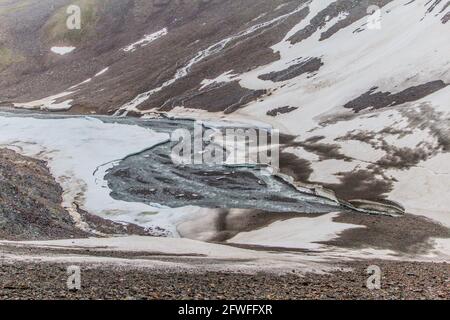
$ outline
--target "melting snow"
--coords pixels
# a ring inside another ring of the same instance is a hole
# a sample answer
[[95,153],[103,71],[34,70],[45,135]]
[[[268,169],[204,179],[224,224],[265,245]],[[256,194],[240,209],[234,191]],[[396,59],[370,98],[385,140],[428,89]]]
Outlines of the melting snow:
[[74,92],[64,92],[53,96],[30,102],[24,103],[13,103],[14,107],[18,108],[29,109],[36,109],[54,111],[60,111],[69,110],[71,107],[71,102],[74,101],[70,99],[59,103],[56,103],[57,100],[61,98],[69,95]]

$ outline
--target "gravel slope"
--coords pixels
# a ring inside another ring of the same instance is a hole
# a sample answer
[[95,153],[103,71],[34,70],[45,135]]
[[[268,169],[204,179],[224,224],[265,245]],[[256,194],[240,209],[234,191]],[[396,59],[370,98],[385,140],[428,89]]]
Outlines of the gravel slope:
[[62,197],[62,190],[50,174],[44,162],[19,155],[13,151],[0,148],[0,239],[15,240],[50,239],[73,237],[86,237],[88,234],[76,228],[68,212],[61,207]]
[[[99,267],[83,267],[81,271],[81,290],[74,292],[66,289],[66,265],[46,264],[3,264],[0,268],[0,299],[7,299],[178,299],[344,299],[450,299],[449,282],[449,264],[375,261],[365,261],[342,264],[342,270],[352,269],[348,272],[340,271],[329,274],[307,274],[303,276],[293,273],[285,275],[278,275],[262,273],[250,275],[235,273],[165,273],[146,270]],[[382,269],[381,290],[367,290],[366,283],[368,276],[366,272],[367,266],[376,264]]]

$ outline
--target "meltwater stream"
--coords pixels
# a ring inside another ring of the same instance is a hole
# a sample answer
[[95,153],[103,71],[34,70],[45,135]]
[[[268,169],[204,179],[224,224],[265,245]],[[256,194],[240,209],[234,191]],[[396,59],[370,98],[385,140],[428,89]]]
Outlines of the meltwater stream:
[[76,215],[76,208],[119,222],[133,223],[150,228],[156,227],[165,229],[176,235],[176,224],[182,216],[184,220],[195,208],[253,209],[268,212],[324,213],[342,210],[338,204],[328,199],[300,192],[294,187],[280,179],[254,167],[207,165],[179,166],[173,163],[170,157],[171,150],[170,133],[181,128],[192,130],[194,122],[185,120],[118,118],[103,116],[75,116],[41,113],[15,112],[0,112],[0,147],[9,148],[25,155],[47,161],[50,171],[63,189],[63,206]]

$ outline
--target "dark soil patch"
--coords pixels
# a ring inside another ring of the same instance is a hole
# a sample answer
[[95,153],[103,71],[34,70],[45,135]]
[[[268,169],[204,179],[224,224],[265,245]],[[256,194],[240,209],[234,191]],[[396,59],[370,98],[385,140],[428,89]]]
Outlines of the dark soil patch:
[[383,108],[396,106],[408,102],[416,101],[444,88],[448,85],[441,80],[436,80],[420,85],[408,88],[398,93],[394,94],[390,92],[376,92],[377,88],[373,88],[359,97],[349,102],[344,105],[345,108],[352,109],[357,113],[370,108],[375,110]]
[[325,187],[335,192],[338,198],[345,200],[359,199],[372,200],[376,201],[380,199],[384,199],[386,194],[392,191],[392,187],[393,181],[386,179],[379,179],[374,177],[374,172],[366,170],[357,170],[357,171],[338,174],[341,182],[337,184],[324,184]]
[[350,212],[344,212],[334,219],[335,222],[353,224],[365,226],[367,228],[358,228],[345,230],[338,238],[324,243],[330,245],[341,247],[360,249],[369,247],[374,248],[391,250],[403,253],[411,254],[424,253],[431,249],[433,245],[428,241],[432,238],[450,238],[450,229],[443,226],[424,217],[407,214],[401,217],[393,217],[378,215],[364,215],[360,213]]
[[306,60],[291,66],[287,69],[262,75],[261,74],[258,78],[262,80],[269,80],[275,82],[280,82],[289,80],[300,76],[306,73],[312,73],[317,71],[324,65],[320,58],[310,58]]
[[294,111],[298,109],[298,107],[294,107],[287,106],[283,107],[282,107],[271,110],[266,113],[269,116],[275,117],[280,115],[289,113]]

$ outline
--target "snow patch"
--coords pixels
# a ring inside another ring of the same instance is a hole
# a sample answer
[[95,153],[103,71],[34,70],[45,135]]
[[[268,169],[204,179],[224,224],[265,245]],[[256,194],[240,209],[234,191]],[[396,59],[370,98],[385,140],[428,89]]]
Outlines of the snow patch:
[[408,212],[414,214],[423,215],[441,223],[450,228],[450,165],[450,154],[446,152],[421,163],[416,167],[414,167],[409,170],[389,170],[388,175],[393,176],[397,181],[394,185],[394,189],[389,195],[389,199],[402,203]]
[[95,75],[94,77],[98,77],[102,75],[108,71],[109,69],[109,67],[107,67],[105,68],[96,74]]
[[226,72],[214,79],[206,79],[201,82],[201,86],[200,90],[202,90],[207,87],[211,85],[216,84],[231,82],[236,76],[236,74],[232,74],[233,70],[231,70]]
[[31,110],[35,109],[53,111],[62,111],[69,110],[73,101],[72,99],[66,100],[62,102],[56,103],[56,101],[60,99],[73,93],[74,92],[62,92],[62,93],[38,100],[33,101],[25,103],[15,103],[13,104],[15,108],[31,109]]
[[73,86],[69,88],[69,90],[74,89],[78,87],[91,82],[92,80],[92,79],[100,76],[106,73],[109,69],[109,67],[108,67],[95,74],[93,78],[88,79]]
[[164,36],[167,35],[168,31],[167,28],[163,28],[163,29],[156,32],[152,34],[146,35],[141,39],[134,43],[122,49],[125,52],[133,52],[140,48],[144,47]]
[[342,232],[348,229],[357,228],[361,228],[361,226],[334,222],[333,219],[338,216],[338,213],[332,213],[313,218],[295,218],[276,222],[264,228],[254,231],[241,233],[228,241],[230,243],[288,248],[316,250],[323,248],[325,246],[317,243],[331,240],[335,238]]
[[52,52],[60,55],[64,55],[70,53],[76,49],[76,47],[52,47],[51,50]]

